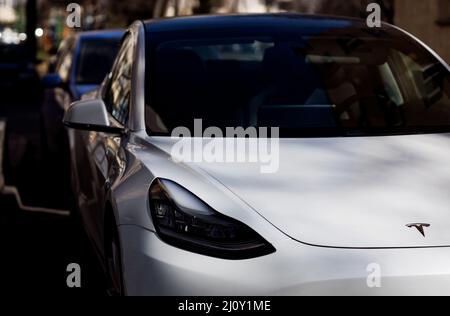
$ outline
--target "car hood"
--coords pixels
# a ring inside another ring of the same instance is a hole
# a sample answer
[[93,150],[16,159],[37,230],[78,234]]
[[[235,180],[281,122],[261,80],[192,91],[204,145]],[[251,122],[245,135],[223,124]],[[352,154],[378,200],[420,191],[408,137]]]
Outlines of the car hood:
[[[396,248],[450,246],[450,134],[435,135],[421,135],[378,137],[325,138],[303,139],[281,139],[279,147],[279,170],[274,173],[262,173],[259,165],[247,163],[216,163],[200,162],[186,163],[194,168],[200,168],[231,191],[278,229],[295,240],[312,245],[345,248]],[[157,146],[170,154],[174,140],[167,137],[166,141],[159,141]],[[425,238],[417,228],[406,226],[417,223],[430,224],[424,228]]]

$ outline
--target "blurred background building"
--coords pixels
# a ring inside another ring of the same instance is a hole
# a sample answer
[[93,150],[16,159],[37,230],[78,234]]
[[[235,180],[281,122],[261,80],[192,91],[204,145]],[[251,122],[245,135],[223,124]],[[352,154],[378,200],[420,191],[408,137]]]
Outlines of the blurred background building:
[[[65,20],[67,15],[66,8],[69,3],[75,2],[81,5],[83,9],[82,16],[82,30],[125,27],[138,19],[144,19],[185,15],[217,13],[252,13],[283,12],[290,11],[294,12],[313,13],[334,14],[357,17],[365,17],[367,4],[374,0],[131,0],[127,1],[119,0],[38,0],[37,6],[40,28],[44,29],[44,38],[40,41],[46,51],[58,46],[59,42],[74,30],[65,27]],[[379,0],[384,12],[383,17],[386,21],[393,22],[393,0]],[[14,0],[0,0],[1,1],[16,1]]]
[[311,14],[314,13],[338,15],[357,17],[363,17],[367,16],[366,9],[369,2],[378,2],[381,6],[384,12],[383,16],[386,21],[393,22],[393,6],[394,0],[381,0],[379,1],[367,0],[267,0],[171,0],[155,0],[154,17],[166,16],[186,15],[208,13],[239,13],[244,12],[257,13],[286,11],[307,13]]
[[0,43],[7,44],[19,44],[26,40],[26,23],[25,4],[25,0],[0,0]]
[[[0,42],[10,42],[19,43],[36,36],[38,40],[41,54],[45,59],[45,53],[53,52],[63,38],[75,31],[125,27],[135,20],[182,15],[217,13],[247,13],[276,12],[285,11],[349,16],[363,18],[367,16],[366,8],[369,2],[378,2],[383,10],[383,19],[388,22],[396,24],[417,36],[436,50],[450,63],[450,0],[271,0],[116,0],[27,0],[10,0],[0,0]],[[67,13],[66,8],[68,4],[74,2],[80,4],[82,8],[82,27],[78,29],[67,28],[65,24]],[[35,24],[33,30],[25,26]],[[32,21],[34,13],[36,21]]]
[[425,42],[434,49],[450,64],[450,0],[395,0],[395,24],[407,30]]

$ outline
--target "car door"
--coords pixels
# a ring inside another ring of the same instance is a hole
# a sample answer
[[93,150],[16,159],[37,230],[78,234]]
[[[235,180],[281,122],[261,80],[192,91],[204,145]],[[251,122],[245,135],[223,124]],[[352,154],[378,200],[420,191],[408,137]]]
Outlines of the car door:
[[[123,149],[127,141],[127,135],[114,135],[98,132],[82,132],[84,149],[75,153],[81,156],[76,160],[88,162],[78,172],[79,186],[82,209],[82,216],[88,231],[100,250],[103,244],[103,232],[104,210],[108,193],[110,188],[118,178],[123,166],[122,159],[124,155]],[[135,42],[132,35],[126,35],[112,70],[101,91],[102,98],[108,111],[111,124],[118,127],[127,127],[131,97],[131,83]]]

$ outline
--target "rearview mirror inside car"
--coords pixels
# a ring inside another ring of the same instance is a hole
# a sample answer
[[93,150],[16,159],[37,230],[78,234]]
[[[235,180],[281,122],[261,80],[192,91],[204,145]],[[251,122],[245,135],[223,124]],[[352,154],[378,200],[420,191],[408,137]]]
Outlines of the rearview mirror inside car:
[[105,104],[101,99],[93,99],[95,100],[81,101],[73,103],[66,112],[63,121],[66,127],[79,130],[103,132],[114,134],[119,134],[123,133],[124,129],[119,127],[111,126]]

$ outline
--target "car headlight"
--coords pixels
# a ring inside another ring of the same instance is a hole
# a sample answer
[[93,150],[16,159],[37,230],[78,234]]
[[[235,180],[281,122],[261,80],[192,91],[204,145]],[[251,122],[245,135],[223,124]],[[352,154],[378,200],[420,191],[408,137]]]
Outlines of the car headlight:
[[218,213],[201,200],[181,186],[169,180],[156,179],[150,189],[150,203],[151,213],[158,236],[166,243],[185,250],[209,256],[225,259],[248,259],[263,256],[275,252],[275,248],[257,233],[241,222]]

